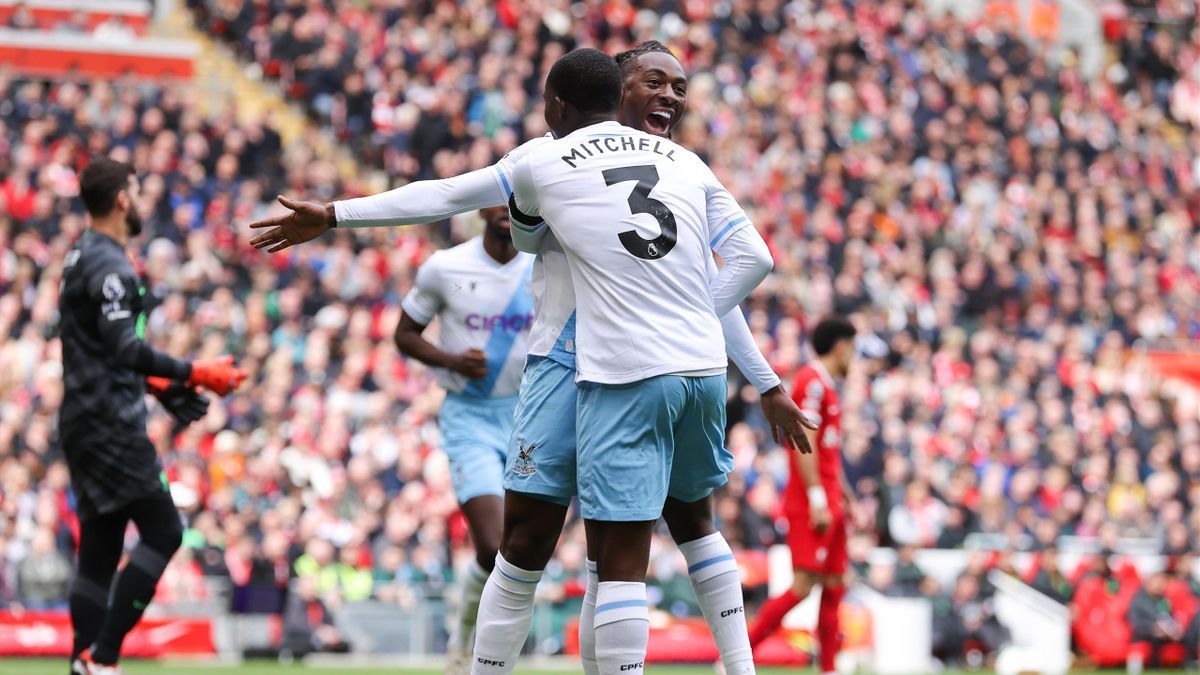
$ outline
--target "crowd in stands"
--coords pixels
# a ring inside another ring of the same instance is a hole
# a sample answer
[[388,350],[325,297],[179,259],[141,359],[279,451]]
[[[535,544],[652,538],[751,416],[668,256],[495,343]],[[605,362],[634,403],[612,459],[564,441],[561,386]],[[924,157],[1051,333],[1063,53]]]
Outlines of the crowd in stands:
[[[468,546],[435,425],[441,395],[426,367],[400,357],[390,339],[416,268],[432,251],[479,231],[472,213],[427,227],[340,232],[272,257],[249,248],[246,223],[271,211],[274,194],[322,200],[359,195],[381,175],[392,185],[485,167],[524,139],[543,134],[539,87],[553,58],[580,44],[616,51],[648,38],[672,46],[690,75],[687,111],[675,139],[700,153],[747,209],[774,252],[776,271],[745,305],[752,329],[785,382],[805,360],[806,329],[825,313],[847,314],[888,357],[861,360],[843,385],[843,448],[861,545],[1047,551],[1069,536],[1109,551],[1134,538],[1171,557],[1194,551],[1200,538],[1200,402],[1197,391],[1148,367],[1149,348],[1196,349],[1200,325],[1200,36],[1190,0],[1161,1],[1162,22],[1131,21],[1115,37],[1103,72],[1088,78],[1071,50],[1024,38],[1003,11],[976,22],[932,15],[910,0],[761,0],[638,3],[546,1],[363,3],[346,0],[190,0],[198,24],[251,62],[356,152],[361,172],[347,179],[303,142],[284,146],[271,121],[200,115],[187,85],[120,81],[29,81],[0,72],[0,606],[62,604],[77,523],[54,426],[62,389],[54,313],[63,255],[84,226],[76,176],[91,154],[132,161],[141,179],[146,232],[134,252],[146,289],[147,339],[176,355],[235,353],[252,378],[193,427],[181,431],[153,404],[150,425],[188,529],[158,600],[202,598],[205,577],[228,577],[238,588],[281,589],[296,575],[329,603],[374,598],[409,605],[444,591]],[[765,433],[753,391],[732,375],[729,441],[738,468],[716,499],[722,531],[749,558],[783,539],[780,499],[790,456]],[[976,617],[946,644],[1001,642],[978,598],[987,596],[979,569],[953,589],[862,567],[867,584],[938,598],[945,612]],[[682,559],[664,535],[656,539],[652,565],[659,608],[684,612],[690,608]],[[565,607],[577,597],[583,534],[578,522],[569,525],[544,594]],[[282,595],[246,593],[237,602],[283,610]],[[1042,586],[1066,594],[1052,569]]]

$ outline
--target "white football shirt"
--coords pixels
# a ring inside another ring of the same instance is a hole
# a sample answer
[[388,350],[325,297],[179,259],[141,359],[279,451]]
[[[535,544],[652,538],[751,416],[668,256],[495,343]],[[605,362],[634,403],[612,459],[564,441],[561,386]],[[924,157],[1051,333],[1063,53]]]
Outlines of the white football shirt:
[[472,379],[444,369],[439,372],[439,381],[448,391],[486,398],[512,397],[517,394],[525,361],[529,331],[533,323],[533,301],[530,285],[534,256],[522,252],[503,266],[487,253],[481,235],[455,247],[434,253],[418,270],[414,286],[402,303],[403,310],[417,322],[427,325],[437,316],[441,317],[438,346],[446,352],[458,354],[474,347],[487,353],[488,375],[480,379]]
[[[528,345],[529,355],[550,358],[567,367],[575,369],[575,294],[565,252],[552,235],[548,234],[541,241],[533,267],[532,284],[535,305],[534,322],[530,332]],[[553,140],[551,135],[528,141],[504,156],[493,167],[504,192],[506,203],[512,193],[513,169],[526,157]]]
[[609,384],[627,383],[665,374],[713,374],[723,372],[728,361],[710,287],[712,246],[750,223],[708,167],[695,155],[673,142],[607,121],[545,143],[527,154],[513,171],[510,215],[519,226],[534,227],[543,219],[566,255],[574,287],[579,380]]

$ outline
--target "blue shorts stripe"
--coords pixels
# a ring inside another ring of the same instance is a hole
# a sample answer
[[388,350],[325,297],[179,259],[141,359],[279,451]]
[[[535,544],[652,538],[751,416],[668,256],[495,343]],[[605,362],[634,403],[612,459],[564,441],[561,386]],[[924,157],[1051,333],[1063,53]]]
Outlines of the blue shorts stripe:
[[693,574],[700,570],[722,562],[734,560],[734,554],[722,554],[699,562],[689,567],[688,572],[689,575]]
[[748,217],[743,215],[730,221],[710,242],[710,248],[714,247],[719,242],[735,227],[748,220]]
[[536,580],[528,580],[519,578],[509,574],[500,569],[497,566],[494,571],[498,572],[506,578],[519,583],[528,584],[536,584],[539,582]]
[[607,611],[632,607],[647,607],[647,601],[640,599],[630,599],[628,600],[616,601],[597,606],[595,610],[597,614]]

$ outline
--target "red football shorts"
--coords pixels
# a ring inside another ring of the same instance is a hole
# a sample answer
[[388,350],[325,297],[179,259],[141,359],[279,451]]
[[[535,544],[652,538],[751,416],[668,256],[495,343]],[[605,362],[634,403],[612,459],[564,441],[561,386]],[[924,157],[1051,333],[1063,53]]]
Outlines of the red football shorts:
[[847,533],[845,516],[834,513],[830,525],[820,534],[812,528],[807,517],[791,519],[789,523],[788,544],[791,551],[793,568],[820,574],[835,575],[844,574],[848,568]]

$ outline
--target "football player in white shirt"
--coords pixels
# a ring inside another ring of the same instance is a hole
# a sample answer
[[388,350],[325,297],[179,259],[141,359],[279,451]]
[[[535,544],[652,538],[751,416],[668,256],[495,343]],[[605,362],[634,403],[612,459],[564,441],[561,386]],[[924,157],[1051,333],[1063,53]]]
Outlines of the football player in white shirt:
[[[576,398],[573,326],[564,325],[575,305],[561,250],[545,250],[538,264],[552,283],[535,290],[535,296],[548,291],[567,292],[567,314],[543,312],[536,316],[534,333],[553,336],[551,348],[530,359],[522,385],[519,417],[510,450],[506,484],[506,524],[502,548],[519,568],[541,571],[553,552],[571,496],[575,493],[575,420]],[[374,196],[324,204],[279,198],[289,213],[250,225],[261,232],[251,240],[256,247],[276,252],[316,238],[333,228],[422,224],[477,208],[507,203],[512,167],[526,154],[549,140],[549,135],[526,142],[492,166],[448,179],[415,182]],[[709,498],[689,503],[668,497],[662,515],[684,554],[697,597],[723,656],[740,650],[737,622],[745,623],[740,613],[721,615],[742,598],[739,574],[727,542],[714,527]],[[651,40],[618,55],[623,79],[621,122],[666,138],[684,115],[688,82],[680,62],[660,43]],[[777,441],[805,449],[799,411],[758,349],[739,309],[721,317],[729,356],[761,394],[762,411]],[[580,624],[580,644],[586,673],[596,672],[592,618],[598,582],[594,562],[588,560],[589,582]],[[550,305],[562,305],[561,297],[547,299]],[[531,588],[524,611],[532,611]],[[547,237],[546,248],[553,248],[553,237]]]
[[[593,617],[597,666],[600,673],[637,672],[643,670],[649,631],[645,581],[652,531],[668,495],[688,504],[705,500],[732,468],[724,442],[727,361],[718,318],[736,307],[774,266],[766,244],[711,171],[697,156],[672,142],[616,123],[623,81],[617,61],[596,49],[578,49],[560,58],[549,71],[544,94],[546,120],[557,138],[528,153],[513,170],[509,212],[518,249],[547,251],[542,238],[550,231],[568,262],[576,299],[575,329],[579,383],[577,473],[580,501],[599,578]],[[509,609],[522,584],[537,581],[527,570],[507,571],[502,550],[496,569],[505,574],[490,577],[481,603],[473,673],[510,672],[519,644]],[[738,631],[737,653],[722,655],[728,671],[754,673],[740,594],[722,613],[742,617],[736,624],[713,627]],[[715,248],[726,263],[716,274],[710,248]],[[733,555],[727,553],[706,562],[714,565]]]
[[[451,635],[450,654],[461,663],[471,653],[479,599],[498,552],[503,514],[503,473],[533,317],[533,301],[530,286],[534,256],[514,249],[505,207],[492,207],[479,211],[485,223],[483,234],[452,248],[434,253],[419,267],[413,287],[402,303],[402,313],[394,338],[401,353],[439,369],[439,382],[446,391],[438,419],[443,448],[450,462],[452,484],[469,529],[477,554],[467,573],[462,607]],[[432,344],[421,335],[435,317],[440,318],[438,344]]]

